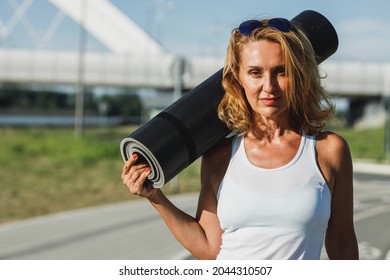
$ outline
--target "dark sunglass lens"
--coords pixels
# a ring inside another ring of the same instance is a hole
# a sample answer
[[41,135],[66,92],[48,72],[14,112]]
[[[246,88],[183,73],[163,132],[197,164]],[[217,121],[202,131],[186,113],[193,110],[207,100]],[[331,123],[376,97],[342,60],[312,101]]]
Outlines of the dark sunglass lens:
[[272,18],[274,19],[270,19],[268,22],[269,27],[271,27],[283,32],[287,32],[290,31],[291,25],[290,21],[286,19],[282,18]]
[[263,26],[261,22],[257,20],[248,20],[250,21],[246,21],[240,24],[239,29],[239,30],[242,35],[247,35],[251,34],[252,31]]

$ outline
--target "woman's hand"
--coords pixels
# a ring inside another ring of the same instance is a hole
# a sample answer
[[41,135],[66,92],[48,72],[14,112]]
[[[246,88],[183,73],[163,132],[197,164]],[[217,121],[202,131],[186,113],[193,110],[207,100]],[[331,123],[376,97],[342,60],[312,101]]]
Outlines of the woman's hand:
[[154,188],[151,184],[147,182],[147,177],[150,172],[150,167],[146,164],[143,163],[139,164],[135,164],[138,158],[138,154],[133,154],[124,165],[122,171],[121,177],[124,185],[128,188],[131,193],[140,196],[147,198],[151,198],[154,193],[158,190]]

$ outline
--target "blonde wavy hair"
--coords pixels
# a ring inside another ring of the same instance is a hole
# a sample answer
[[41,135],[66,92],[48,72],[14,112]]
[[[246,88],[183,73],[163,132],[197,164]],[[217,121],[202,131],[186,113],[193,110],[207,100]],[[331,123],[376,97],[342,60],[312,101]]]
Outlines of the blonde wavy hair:
[[321,84],[321,79],[318,68],[315,53],[310,42],[304,33],[296,26],[292,23],[291,30],[287,32],[282,32],[267,26],[268,20],[261,20],[265,27],[256,29],[249,35],[242,35],[238,29],[233,30],[229,41],[223,73],[222,83],[225,93],[218,107],[218,117],[232,130],[246,134],[254,128],[253,113],[249,104],[246,99],[244,90],[239,80],[239,74],[241,54],[245,45],[251,42],[263,40],[280,43],[285,60],[285,69],[288,80],[286,94],[289,107],[289,111],[291,123],[309,135],[317,134],[323,129],[327,120],[334,114],[334,106]]

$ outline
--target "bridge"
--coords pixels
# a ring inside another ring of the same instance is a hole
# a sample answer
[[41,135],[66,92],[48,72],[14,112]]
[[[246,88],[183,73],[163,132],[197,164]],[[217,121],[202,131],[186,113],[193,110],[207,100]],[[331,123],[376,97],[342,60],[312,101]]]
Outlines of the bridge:
[[[83,54],[83,83],[87,86],[122,86],[138,88],[147,87],[162,89],[173,89],[176,75],[175,64],[184,61],[183,78],[183,87],[188,90],[196,86],[223,66],[223,58],[207,57],[178,57],[170,53],[150,54],[91,52]],[[45,84],[76,84],[79,80],[80,57],[78,51],[55,51],[33,50],[0,49],[0,82],[30,83]],[[327,77],[322,81],[330,94],[340,96],[390,96],[390,62],[379,63],[361,62],[325,61],[320,66],[322,75]]]
[[[89,87],[102,86],[144,88],[151,88],[176,94],[178,86],[180,91],[187,91],[199,84],[223,66],[224,57],[189,56],[181,57],[168,51],[142,29],[131,19],[107,0],[46,0],[57,12],[41,37],[30,35],[36,44],[36,48],[26,49],[1,47],[0,52],[0,83],[67,85],[81,85]],[[324,77],[323,84],[330,94],[337,97],[345,97],[351,100],[351,109],[354,120],[359,117],[367,103],[374,99],[382,103],[390,102],[390,62],[334,61],[330,58],[319,66]],[[6,42],[18,25],[24,26],[26,30],[34,34],[34,26],[27,15],[28,11],[34,4],[35,0],[5,0],[14,11],[13,15],[6,20],[0,18],[0,42]],[[78,40],[78,48],[74,50],[53,50],[46,47],[59,29],[65,18],[71,19],[81,27]],[[90,51],[86,49],[86,33],[93,35],[104,47],[106,51]],[[173,98],[168,98],[170,103]]]
[[[176,75],[183,74],[183,89],[191,89],[222,67],[224,58],[220,57],[178,57],[164,48],[153,38],[143,30],[131,19],[107,0],[47,0],[57,11],[41,38],[35,38],[36,44],[39,48],[32,49],[0,48],[0,82],[4,82],[48,84],[75,84],[80,82],[80,75],[85,86],[106,86],[147,87],[163,89],[172,89],[175,84]],[[321,68],[327,77],[324,81],[325,86],[331,94],[339,96],[390,96],[390,62],[375,63],[365,62],[352,62],[334,61],[330,60],[322,63]],[[34,0],[17,1],[13,0],[6,0],[14,10],[13,14],[8,20],[0,19],[0,39],[5,42],[19,24],[25,26],[27,31],[35,30],[26,13],[35,4]],[[79,48],[73,51],[51,50],[45,48],[58,30],[66,17],[70,18],[80,26]],[[85,49],[85,40],[86,32],[91,34],[108,50],[103,52],[90,52]],[[178,63],[183,68],[176,72]]]
[[[223,66],[223,58],[203,57],[178,57],[171,53],[155,54],[122,53],[102,52],[88,52],[83,55],[83,67],[82,81],[85,86],[106,86],[131,87],[135,88],[146,87],[161,89],[173,89],[176,75],[180,74],[175,70],[178,64],[184,62],[183,68],[183,88],[189,90],[200,83]],[[0,49],[0,82],[7,82],[33,84],[64,84],[76,84],[80,78],[80,59],[78,51],[23,50],[13,49]]]

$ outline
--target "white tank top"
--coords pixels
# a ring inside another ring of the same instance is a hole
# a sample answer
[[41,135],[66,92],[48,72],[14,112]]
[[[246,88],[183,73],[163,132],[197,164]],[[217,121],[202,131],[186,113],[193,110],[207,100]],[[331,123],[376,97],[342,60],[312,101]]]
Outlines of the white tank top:
[[224,233],[222,237],[222,245],[217,259],[319,259],[330,214],[331,194],[323,177],[317,166],[315,152],[315,137],[303,135],[297,154],[289,163],[281,167],[273,169],[265,169],[254,166],[247,157],[242,136],[236,136],[233,142],[231,159],[225,175],[218,190],[218,216]]

